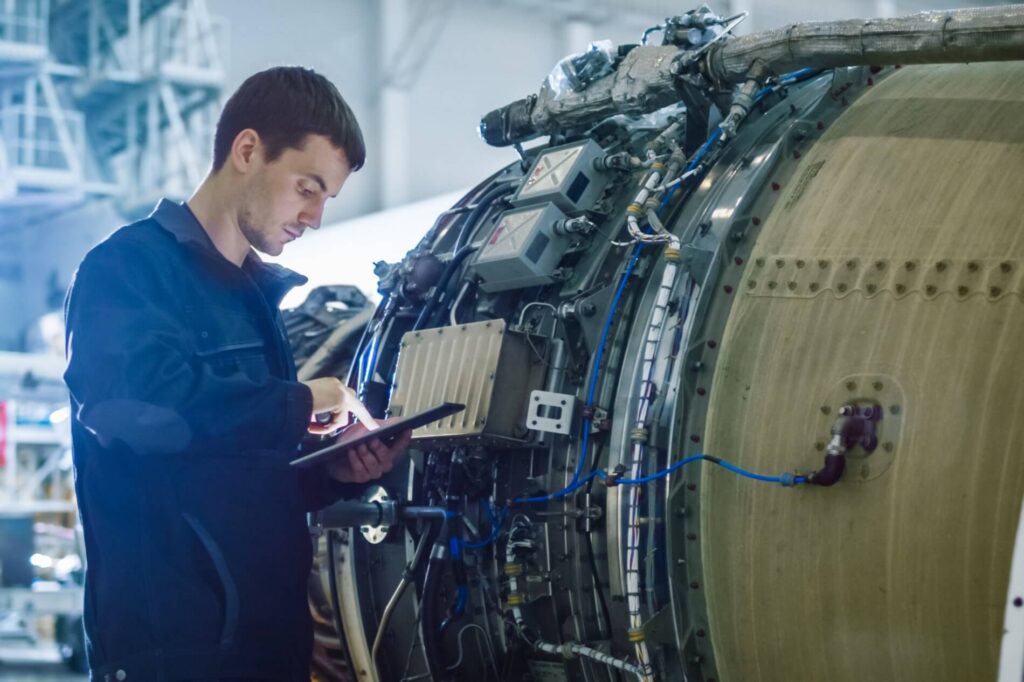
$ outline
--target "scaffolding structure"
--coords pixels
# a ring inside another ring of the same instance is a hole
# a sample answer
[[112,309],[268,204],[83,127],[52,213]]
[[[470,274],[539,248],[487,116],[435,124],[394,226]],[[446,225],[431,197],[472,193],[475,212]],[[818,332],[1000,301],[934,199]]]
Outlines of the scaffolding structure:
[[13,211],[29,202],[38,211],[40,197],[66,203],[68,197],[111,196],[127,216],[149,209],[160,196],[182,198],[201,180],[212,145],[213,128],[219,109],[227,35],[224,23],[209,14],[205,0],[0,0],[0,212],[6,207]]

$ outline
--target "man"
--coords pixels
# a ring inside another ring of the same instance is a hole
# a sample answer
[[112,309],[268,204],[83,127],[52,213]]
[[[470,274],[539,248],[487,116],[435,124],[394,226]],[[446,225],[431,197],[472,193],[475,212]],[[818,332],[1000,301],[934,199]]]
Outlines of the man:
[[[298,382],[278,306],[288,289],[307,280],[281,266],[263,263],[253,250],[278,256],[286,243],[320,226],[325,200],[338,194],[350,173],[363,165],[365,149],[359,126],[337,89],[325,78],[305,68],[273,68],[250,77],[227,102],[216,129],[212,170],[185,205],[163,200],[149,218],[121,228],[87,254],[76,273],[66,304],[68,364],[65,379],[71,391],[76,485],[88,559],[84,616],[92,680],[308,680],[313,632],[305,593],[313,552],[304,514],[359,491],[364,483],[386,473],[409,441],[408,432],[390,447],[377,441],[349,452],[329,470],[298,471],[289,466],[307,433],[332,433],[342,424],[343,385],[335,378]],[[328,424],[317,424],[317,414],[331,414]]]

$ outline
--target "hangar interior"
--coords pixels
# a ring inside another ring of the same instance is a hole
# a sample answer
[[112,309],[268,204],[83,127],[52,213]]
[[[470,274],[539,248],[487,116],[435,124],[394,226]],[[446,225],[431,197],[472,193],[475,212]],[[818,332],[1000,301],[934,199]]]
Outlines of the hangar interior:
[[407,418],[446,402],[457,410],[416,429],[408,458],[361,494],[308,517],[315,558],[307,592],[314,625],[313,680],[502,680],[1024,680],[1024,545],[1018,538],[1024,480],[1021,371],[1024,161],[1024,5],[886,0],[824,4],[744,0],[692,7],[662,0],[311,0],[297,4],[235,0],[0,0],[0,680],[88,679],[81,619],[85,557],[74,490],[64,352],[63,298],[83,254],[119,226],[147,215],[161,197],[184,202],[209,170],[216,120],[227,96],[251,73],[274,64],[309,65],[332,79],[354,110],[367,137],[368,162],[327,207],[322,226],[272,260],[311,277],[282,304],[299,380],[338,376],[377,417]]

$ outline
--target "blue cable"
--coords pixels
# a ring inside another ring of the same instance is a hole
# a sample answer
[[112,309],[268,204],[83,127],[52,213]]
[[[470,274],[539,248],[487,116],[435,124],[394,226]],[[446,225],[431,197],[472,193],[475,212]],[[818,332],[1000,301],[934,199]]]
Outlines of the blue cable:
[[[643,245],[636,244],[631,258],[624,270],[607,315],[593,363],[588,389],[586,408],[592,407],[596,390],[597,378],[611,326],[627,282],[639,258]],[[548,495],[518,498],[514,502],[525,503],[544,502],[562,498],[578,490],[580,486],[591,478],[580,479],[587,460],[591,420],[585,417],[582,423],[581,445],[576,469],[570,482],[564,489]]]
[[457,596],[455,605],[453,608],[453,613],[457,615],[463,615],[468,599],[468,586],[464,585],[459,585],[457,588]]
[[492,523],[492,529],[490,534],[485,538],[476,542],[469,542],[462,540],[457,537],[453,538],[453,542],[458,542],[463,548],[470,549],[480,549],[492,543],[497,538],[506,519],[508,514],[508,508],[503,509],[499,515],[495,517],[486,501],[482,499],[482,503],[486,505],[487,511]]
[[[597,377],[612,322],[627,281],[639,257],[642,245],[637,243],[630,261],[621,279],[605,321],[589,381],[586,408],[592,407],[597,383]],[[557,492],[548,495],[518,498],[513,501],[520,503],[544,502],[562,498],[574,492],[591,479],[593,475],[580,479],[586,462],[589,446],[590,418],[583,418],[581,444],[577,465],[569,485]],[[686,167],[686,173],[696,168],[710,149],[722,137],[722,128],[716,127],[709,137],[698,150]],[[780,80],[781,83],[788,83],[814,71],[808,67],[784,75]],[[656,212],[661,213],[671,200],[678,185],[674,185],[666,192]]]
[[[695,454],[686,457],[667,468],[655,473],[635,479],[615,479],[614,484],[619,485],[636,485],[648,483],[662,478],[674,472],[680,468],[690,463],[703,460],[711,462],[743,477],[759,481],[780,484],[787,487],[807,483],[807,477],[790,474],[783,474],[779,476],[768,476],[751,472],[722,459],[704,454]],[[608,476],[605,471],[597,471],[598,476],[607,482]]]

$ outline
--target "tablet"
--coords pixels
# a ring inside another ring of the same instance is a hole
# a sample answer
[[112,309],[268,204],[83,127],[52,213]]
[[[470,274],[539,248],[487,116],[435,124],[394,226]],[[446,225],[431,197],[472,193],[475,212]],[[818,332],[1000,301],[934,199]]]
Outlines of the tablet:
[[443,403],[443,404],[383,426],[378,429],[338,441],[329,446],[291,461],[290,465],[303,468],[315,466],[337,458],[350,448],[377,439],[384,441],[392,440],[407,430],[412,430],[459,412],[465,409],[465,405],[454,403]]

